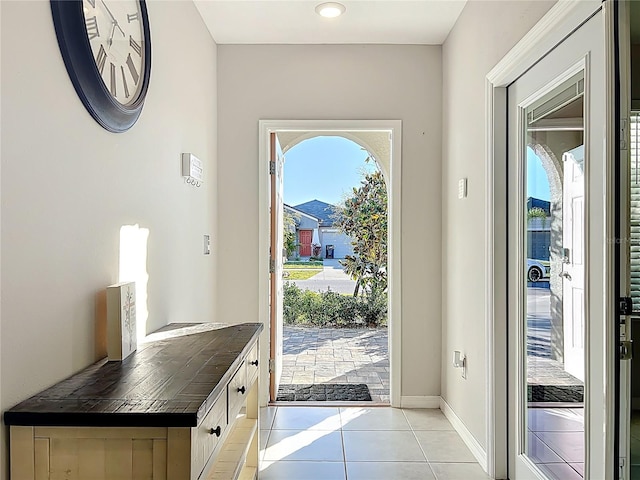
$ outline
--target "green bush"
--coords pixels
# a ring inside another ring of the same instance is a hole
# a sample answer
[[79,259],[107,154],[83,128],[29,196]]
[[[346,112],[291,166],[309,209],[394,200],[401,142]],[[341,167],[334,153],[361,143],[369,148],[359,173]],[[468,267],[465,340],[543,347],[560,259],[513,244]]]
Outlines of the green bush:
[[296,265],[311,266],[315,266],[322,267],[323,265],[323,261],[292,260],[289,260],[284,264],[289,266]]
[[309,325],[323,327],[374,327],[386,325],[387,315],[387,301],[386,294],[381,295],[374,300],[367,297],[354,297],[350,295],[342,295],[332,291],[316,292],[301,289],[292,282],[284,282],[284,323],[288,325]]

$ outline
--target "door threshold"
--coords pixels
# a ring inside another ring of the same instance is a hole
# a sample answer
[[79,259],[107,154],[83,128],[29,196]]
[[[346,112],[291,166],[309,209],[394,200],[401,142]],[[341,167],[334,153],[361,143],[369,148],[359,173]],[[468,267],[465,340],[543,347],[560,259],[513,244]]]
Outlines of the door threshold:
[[528,408],[574,408],[578,409],[580,408],[584,408],[584,402],[529,402],[527,405]]

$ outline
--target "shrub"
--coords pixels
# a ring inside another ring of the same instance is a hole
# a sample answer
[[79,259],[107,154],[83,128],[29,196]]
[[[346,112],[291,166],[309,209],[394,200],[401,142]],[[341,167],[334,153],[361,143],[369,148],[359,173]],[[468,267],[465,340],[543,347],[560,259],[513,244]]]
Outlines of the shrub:
[[289,260],[285,263],[288,265],[297,265],[312,266],[316,266],[320,267],[324,266],[322,261],[293,260]]
[[359,303],[359,313],[365,324],[373,326],[387,326],[387,295],[385,291],[376,295],[369,295],[358,297]]
[[284,323],[288,325],[310,325],[322,327],[373,327],[386,325],[387,315],[387,305],[386,294],[377,296],[374,300],[367,297],[354,297],[350,295],[342,295],[332,291],[316,292],[301,289],[292,282],[284,282]]

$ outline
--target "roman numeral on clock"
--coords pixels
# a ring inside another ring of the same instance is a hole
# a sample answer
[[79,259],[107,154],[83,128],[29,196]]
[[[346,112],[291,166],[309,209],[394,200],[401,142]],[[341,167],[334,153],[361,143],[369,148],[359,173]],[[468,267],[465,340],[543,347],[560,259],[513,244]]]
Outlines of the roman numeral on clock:
[[125,67],[121,66],[121,72],[123,83],[125,95],[126,98],[129,98],[130,95],[127,82],[126,79],[124,68]]
[[130,72],[136,86],[138,82],[140,77],[136,69],[130,54],[129,54],[127,58],[126,63],[130,71]]
[[100,48],[96,58],[96,64],[101,75],[102,75],[106,61],[107,55],[103,45],[100,45]]
[[89,3],[94,9],[95,7],[96,0],[87,0],[88,4]]
[[131,36],[130,37],[130,45],[136,53],[140,56],[142,56],[142,49],[141,45],[137,43],[135,39]]
[[85,21],[86,25],[86,29],[89,40],[91,40],[95,38],[100,36],[98,28],[98,25],[96,16],[92,16],[94,17],[87,18]]
[[116,72],[116,68],[115,66],[112,62],[110,65],[110,90],[111,94],[113,97],[117,97],[117,90],[116,85],[117,81]]
[[127,14],[127,17],[128,23],[131,23],[132,21],[139,20],[139,17],[137,12],[133,14]]

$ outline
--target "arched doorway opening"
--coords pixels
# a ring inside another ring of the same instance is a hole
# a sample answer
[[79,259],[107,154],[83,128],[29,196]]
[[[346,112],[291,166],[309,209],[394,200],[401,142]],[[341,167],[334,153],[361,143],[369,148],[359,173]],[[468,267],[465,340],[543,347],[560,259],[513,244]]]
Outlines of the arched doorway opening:
[[[271,333],[269,314],[270,296],[268,268],[270,255],[269,248],[269,198],[270,187],[268,169],[262,169],[262,165],[267,165],[270,151],[270,134],[276,133],[284,152],[306,139],[317,136],[328,135],[341,136],[355,142],[370,153],[380,168],[388,188],[389,206],[388,252],[389,300],[388,317],[390,372],[390,402],[392,406],[400,406],[401,362],[400,350],[401,328],[401,250],[400,233],[401,229],[400,198],[400,155],[401,121],[260,121],[260,166],[261,170],[260,185],[260,246],[261,270],[264,264],[264,275],[260,275],[261,291],[260,313],[267,329]],[[277,359],[270,357],[268,348],[263,348],[261,354],[263,362],[265,377],[278,370]],[[266,344],[276,345],[272,337]],[[263,405],[270,400],[264,396]]]
[[286,148],[283,171],[284,273],[282,321],[282,370],[275,402],[325,401],[389,403],[389,367],[387,317],[388,307],[387,275],[388,208],[386,183],[373,154],[360,144],[339,135],[314,135]]

